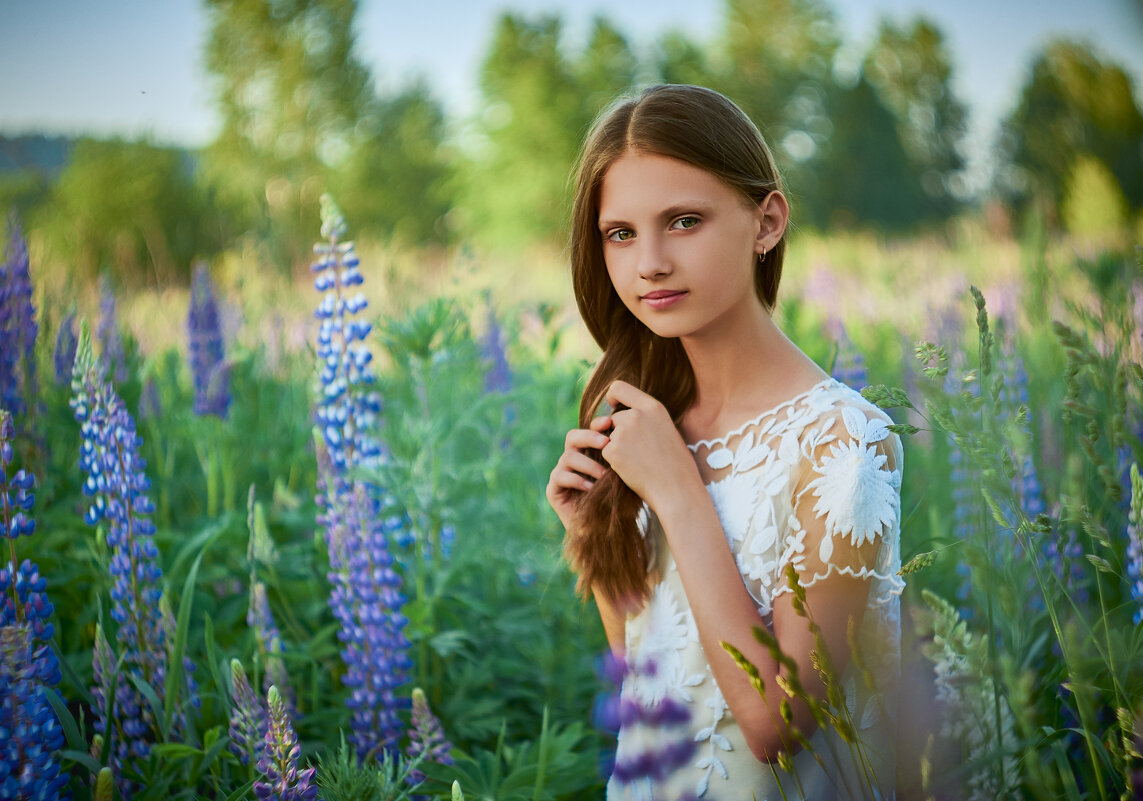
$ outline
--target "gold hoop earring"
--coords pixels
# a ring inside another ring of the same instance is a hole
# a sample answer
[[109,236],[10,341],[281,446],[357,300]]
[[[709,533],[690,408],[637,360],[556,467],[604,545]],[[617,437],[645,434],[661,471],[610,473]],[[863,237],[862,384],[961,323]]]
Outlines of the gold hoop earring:
[[760,265],[764,262],[766,255],[766,250],[764,246],[762,250],[758,257],[758,264]]

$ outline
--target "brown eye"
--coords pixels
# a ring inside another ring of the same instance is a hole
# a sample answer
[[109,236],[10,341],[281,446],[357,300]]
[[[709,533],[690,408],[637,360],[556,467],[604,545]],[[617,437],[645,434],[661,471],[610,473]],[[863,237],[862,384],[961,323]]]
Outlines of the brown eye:
[[672,225],[674,229],[688,230],[698,225],[700,221],[698,217],[692,216],[686,216],[676,219]]
[[634,232],[629,229],[617,229],[608,233],[606,237],[608,241],[619,242],[627,241],[634,236]]

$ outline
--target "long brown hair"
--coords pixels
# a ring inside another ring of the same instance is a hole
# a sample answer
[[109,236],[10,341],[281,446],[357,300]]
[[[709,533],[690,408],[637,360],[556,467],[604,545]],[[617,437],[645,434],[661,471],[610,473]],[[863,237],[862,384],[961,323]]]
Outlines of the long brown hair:
[[[601,183],[610,166],[629,150],[675,158],[708,171],[755,204],[761,203],[770,192],[781,189],[781,181],[769,149],[756,126],[734,102],[712,90],[690,85],[657,85],[615,103],[598,118],[586,140],[576,174],[570,243],[574,294],[584,322],[603,353],[583,392],[579,413],[579,426],[586,428],[599,409],[611,383],[618,379],[631,383],[662,402],[677,424],[695,396],[695,376],[680,340],[656,336],[626,308],[615,291],[606,270],[598,221]],[[579,574],[578,589],[583,592],[593,588],[622,605],[639,604],[646,598],[649,548],[637,525],[642,500],[611,471],[582,496],[565,541],[565,553]],[[755,270],[755,292],[768,311],[774,309],[785,250],[785,236],[759,261]]]

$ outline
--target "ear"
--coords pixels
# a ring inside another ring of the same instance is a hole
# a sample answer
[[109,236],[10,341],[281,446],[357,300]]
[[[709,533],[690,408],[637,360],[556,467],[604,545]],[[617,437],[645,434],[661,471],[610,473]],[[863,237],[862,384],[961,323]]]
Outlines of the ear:
[[774,190],[769,193],[756,207],[757,226],[754,247],[756,253],[770,252],[784,235],[789,218],[789,208],[787,200],[780,191]]

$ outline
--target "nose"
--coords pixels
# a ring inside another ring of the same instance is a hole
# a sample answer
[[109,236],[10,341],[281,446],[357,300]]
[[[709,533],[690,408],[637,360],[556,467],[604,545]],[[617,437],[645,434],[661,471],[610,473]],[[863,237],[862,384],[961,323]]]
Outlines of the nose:
[[638,265],[638,273],[641,279],[654,280],[670,275],[673,270],[670,260],[664,247],[658,242],[649,237],[644,237],[641,243]]

